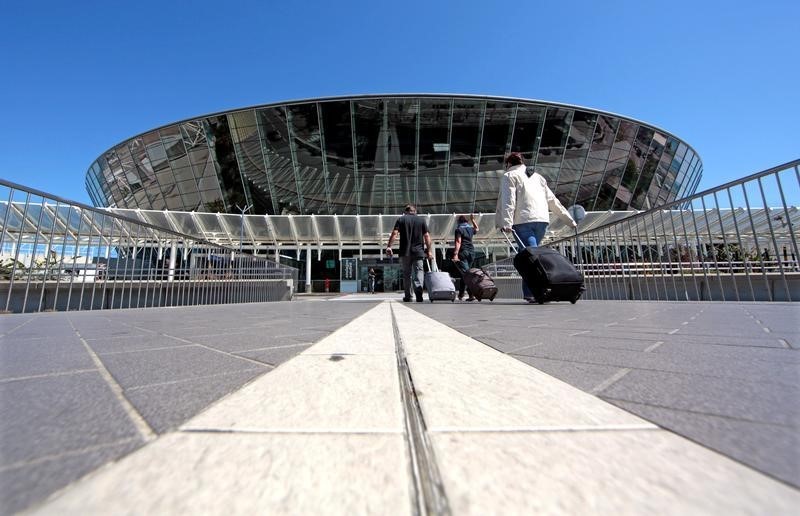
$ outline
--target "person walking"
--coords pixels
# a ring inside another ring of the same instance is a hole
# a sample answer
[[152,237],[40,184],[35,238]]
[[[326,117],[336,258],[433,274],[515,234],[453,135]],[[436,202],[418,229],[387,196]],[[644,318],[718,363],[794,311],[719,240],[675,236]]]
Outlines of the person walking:
[[[459,285],[458,299],[463,301],[466,285],[462,275],[469,270],[474,259],[474,246],[472,241],[473,237],[479,230],[473,214],[470,214],[469,221],[465,215],[458,216],[454,239],[454,248],[452,261],[456,266],[461,274],[462,278]],[[474,294],[467,289],[469,296],[467,300],[471,302],[475,300]]]
[[393,256],[392,245],[399,235],[400,243],[398,253],[401,263],[405,290],[403,302],[412,302],[412,291],[417,302],[423,302],[423,293],[424,275],[423,258],[433,259],[431,237],[425,220],[417,215],[416,205],[408,204],[404,210],[404,214],[396,220],[393,230],[387,243],[386,252],[389,256]]
[[370,267],[368,271],[368,285],[369,293],[374,294],[375,294],[375,290],[376,274],[374,268]]
[[[501,180],[496,212],[495,226],[505,233],[513,231],[519,252],[526,247],[537,247],[543,239],[550,221],[549,210],[551,210],[573,228],[577,227],[575,221],[549,188],[544,177],[532,170],[528,170],[520,153],[514,152],[507,156],[505,161],[506,171]],[[529,302],[535,302],[533,295],[523,280],[522,290],[524,299]]]

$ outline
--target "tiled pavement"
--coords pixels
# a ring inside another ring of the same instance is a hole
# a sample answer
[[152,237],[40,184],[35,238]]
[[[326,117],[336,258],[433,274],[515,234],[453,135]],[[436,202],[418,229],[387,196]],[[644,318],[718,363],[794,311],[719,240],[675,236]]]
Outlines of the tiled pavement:
[[[799,308],[786,304],[588,302],[532,306],[509,302],[413,304],[381,303],[382,296],[348,296],[335,301],[303,301],[246,305],[0,317],[0,493],[4,514],[30,507],[41,513],[117,513],[256,512],[402,513],[423,502],[454,513],[561,512],[788,513],[798,506],[800,478],[800,407]],[[401,389],[404,367],[415,393]],[[414,413],[423,423],[415,432]]]

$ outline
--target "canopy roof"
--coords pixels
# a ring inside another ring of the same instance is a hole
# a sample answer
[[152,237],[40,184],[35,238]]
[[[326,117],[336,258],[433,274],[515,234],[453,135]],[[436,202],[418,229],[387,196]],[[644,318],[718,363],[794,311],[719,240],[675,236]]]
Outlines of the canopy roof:
[[[20,230],[24,232],[22,242],[39,244],[81,241],[100,237],[109,244],[121,241],[173,238],[177,240],[206,241],[237,248],[241,239],[244,247],[280,247],[294,248],[302,246],[333,247],[342,249],[379,248],[385,245],[398,215],[240,215],[212,213],[116,209],[93,209],[49,203],[41,204],[14,202],[0,202],[3,247],[18,240]],[[749,241],[754,234],[770,233],[770,228],[777,239],[789,239],[791,228],[800,228],[800,208],[794,206],[787,208],[724,209],[694,210],[656,210],[637,217],[638,212],[628,211],[588,212],[579,227],[583,243],[612,241],[649,242],[682,238],[719,241],[738,237]],[[433,241],[439,246],[451,242],[456,223],[456,216],[452,214],[421,214],[427,221]],[[487,247],[507,246],[506,238],[494,228],[494,214],[475,214],[481,230],[475,237],[476,244]],[[555,240],[574,235],[573,230],[559,220],[554,220],[548,229],[547,240]],[[629,223],[610,225],[626,218],[630,218]]]

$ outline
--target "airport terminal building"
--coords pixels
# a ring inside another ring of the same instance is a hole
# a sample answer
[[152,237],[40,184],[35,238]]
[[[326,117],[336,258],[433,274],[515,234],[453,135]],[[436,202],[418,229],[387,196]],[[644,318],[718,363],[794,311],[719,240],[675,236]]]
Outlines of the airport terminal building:
[[[542,174],[564,206],[581,205],[591,214],[645,210],[685,197],[696,190],[703,172],[702,162],[693,148],[673,134],[644,122],[594,109],[535,100],[471,95],[394,94],[310,99],[256,106],[203,116],[163,126],[121,142],[100,155],[86,172],[86,187],[94,205],[118,210],[152,223],[209,239],[277,254],[290,250],[298,260],[305,245],[307,271],[314,270],[314,279],[340,276],[339,260],[356,250],[365,266],[364,249],[378,254],[395,217],[409,201],[429,217],[433,239],[443,244],[452,236],[452,213],[494,213],[505,154],[514,151],[524,154],[526,164]],[[481,239],[499,242],[491,220],[484,217]],[[311,249],[317,249],[317,261],[327,265],[311,265]]]

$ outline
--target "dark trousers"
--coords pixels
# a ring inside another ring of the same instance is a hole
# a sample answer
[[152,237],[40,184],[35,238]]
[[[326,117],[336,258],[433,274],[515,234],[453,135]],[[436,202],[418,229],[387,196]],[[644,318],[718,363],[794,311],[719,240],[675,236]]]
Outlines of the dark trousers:
[[[454,262],[458,269],[458,270],[461,275],[461,280],[459,283],[459,292],[458,294],[459,298],[462,298],[465,292],[466,286],[463,275],[471,268],[472,256],[459,256],[459,262]],[[472,293],[470,293],[470,297],[474,297]]]
[[411,300],[414,296],[418,301],[422,301],[424,279],[423,258],[419,257],[403,256],[400,259],[402,268],[405,291],[404,299]]

